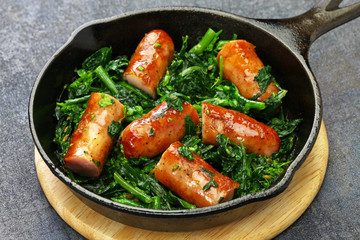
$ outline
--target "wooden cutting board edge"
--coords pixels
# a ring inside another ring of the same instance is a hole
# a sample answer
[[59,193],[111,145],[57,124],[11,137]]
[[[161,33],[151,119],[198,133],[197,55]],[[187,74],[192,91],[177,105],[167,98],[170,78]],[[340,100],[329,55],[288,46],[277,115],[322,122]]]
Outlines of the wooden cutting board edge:
[[88,239],[174,239],[214,239],[270,239],[281,233],[297,220],[305,211],[314,199],[321,187],[326,171],[328,159],[328,140],[324,122],[322,122],[319,134],[312,150],[309,156],[295,174],[293,179],[287,189],[279,195],[265,201],[254,203],[252,205],[253,210],[245,217],[225,225],[208,229],[190,232],[159,232],[140,229],[128,226],[112,220],[104,216],[88,207],[73,194],[67,186],[55,177],[40,156],[35,147],[35,165],[39,181],[44,192],[49,202],[63,220],[84,237]]

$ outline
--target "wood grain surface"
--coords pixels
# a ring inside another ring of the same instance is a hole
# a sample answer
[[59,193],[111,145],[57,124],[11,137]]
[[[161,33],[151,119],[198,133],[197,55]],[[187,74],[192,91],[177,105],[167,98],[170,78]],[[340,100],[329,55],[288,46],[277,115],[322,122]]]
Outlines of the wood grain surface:
[[35,162],[38,178],[42,188],[48,200],[62,219],[73,228],[87,239],[155,239],[159,240],[164,239],[271,239],[286,229],[299,218],[311,203],[318,192],[323,181],[327,166],[328,156],[328,142],[326,130],[323,122],[316,142],[309,156],[295,174],[289,186],[284,192],[277,196],[268,200],[248,205],[249,209],[248,214],[244,217],[229,224],[199,231],[187,232],[157,232],[130,227],[107,218],[89,208],[83,203],[70,191],[68,187],[54,176],[35,149]]

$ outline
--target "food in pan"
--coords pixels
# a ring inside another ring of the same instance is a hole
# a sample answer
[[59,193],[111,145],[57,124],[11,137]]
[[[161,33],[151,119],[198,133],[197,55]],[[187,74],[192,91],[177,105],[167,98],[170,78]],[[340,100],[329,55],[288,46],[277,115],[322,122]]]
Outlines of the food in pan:
[[103,93],[97,93],[93,92],[89,98],[87,107],[71,138],[69,149],[64,159],[65,167],[80,175],[95,178],[99,177],[106,160],[113,146],[115,136],[111,136],[108,132],[108,128],[114,120],[116,122],[123,118],[124,114],[124,106],[117,100],[113,97]]
[[179,153],[179,149],[184,146],[179,142],[174,142],[162,155],[160,160],[155,167],[154,176],[157,179],[177,195],[182,197],[185,200],[194,204],[198,207],[204,207],[213,205],[230,200],[232,199],[235,189],[239,187],[239,183],[234,182],[231,178],[222,175],[212,167],[196,153],[192,153],[193,159],[190,160]]
[[246,98],[253,98],[259,101],[263,101],[269,98],[271,94],[279,92],[279,89],[270,78],[265,84],[259,84],[256,79],[260,77],[261,72],[264,67],[263,63],[257,55],[255,50],[255,46],[245,40],[234,40],[227,43],[222,47],[217,56],[218,60],[222,57],[223,59],[223,70],[224,78],[232,82],[238,89],[241,95]]
[[189,115],[196,126],[199,122],[199,117],[195,108],[189,103],[185,101],[182,104],[183,109],[182,111],[169,108],[167,102],[164,101],[158,105],[144,116],[131,122],[124,130],[120,139],[120,144],[122,144],[124,153],[126,158],[143,157],[152,158],[162,153],[174,142],[182,140],[186,133],[185,124],[185,117]]
[[173,41],[165,31],[157,29],[149,32],[143,37],[130,60],[125,56],[113,57],[111,47],[104,47],[85,59],[80,68],[76,69],[77,77],[66,86],[55,110],[57,125],[54,141],[58,146],[57,154],[64,170],[71,179],[90,191],[117,202],[138,207],[169,210],[210,206],[266,189],[279,180],[292,160],[291,154],[296,138],[296,129],[301,120],[288,120],[282,110],[282,102],[287,92],[276,81],[269,66],[264,66],[255,51],[255,46],[244,40],[238,40],[236,35],[227,40],[220,40],[221,31],[208,30],[199,42],[189,49],[188,36],[184,36],[179,50],[175,52]]
[[231,142],[243,144],[246,149],[246,152],[270,157],[272,153],[277,152],[280,147],[280,139],[276,131],[270,127],[246,115],[239,112],[208,103],[202,103],[202,141],[207,144],[218,145],[216,141],[216,136],[219,134],[224,134]]
[[154,99],[156,96],[156,89],[158,84],[165,74],[167,66],[171,63],[174,53],[174,43],[168,34],[162,30],[157,29],[146,34],[139,44],[126,69],[123,75],[123,79],[147,93],[151,95]]

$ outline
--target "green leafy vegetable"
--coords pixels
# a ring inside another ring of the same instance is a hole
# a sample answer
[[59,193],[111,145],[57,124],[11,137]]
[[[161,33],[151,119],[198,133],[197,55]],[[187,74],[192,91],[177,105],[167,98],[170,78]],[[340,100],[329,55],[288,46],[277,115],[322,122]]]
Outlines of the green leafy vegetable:
[[133,186],[124,180],[119,173],[115,172],[114,174],[114,178],[116,181],[118,183],[132,194],[145,203],[150,203],[153,201],[151,197],[146,194],[145,192],[138,188]]
[[272,93],[269,98],[264,101],[263,103],[265,103],[265,107],[264,110],[261,111],[255,114],[258,116],[256,117],[264,119],[269,120],[277,113],[277,109],[281,106],[282,102],[282,100],[285,96],[287,94],[287,90],[283,90],[283,89],[276,93],[277,94]]
[[172,201],[178,205],[179,205],[183,208],[188,209],[195,209],[196,207],[196,206],[176,196],[170,191],[169,192],[169,196]]
[[257,99],[261,94],[265,93],[266,89],[267,89],[269,84],[275,79],[270,73],[271,69],[271,66],[266,66],[262,68],[261,68],[258,73],[255,77],[254,80],[257,81],[261,92],[258,96],[256,96],[252,99]]
[[[254,154],[246,154],[244,146],[240,142],[237,144],[230,142],[226,136],[218,134],[216,139],[219,146],[216,152],[208,153],[207,156],[212,158],[210,162],[215,166],[217,166],[222,174],[231,178],[236,182],[240,183],[240,187],[235,192],[235,196],[243,196],[250,193],[263,190],[271,186],[271,184],[275,183],[280,176],[284,173],[285,169],[292,160],[285,158],[271,158]],[[207,160],[207,157],[203,158]],[[213,164],[212,162],[216,160]]]
[[240,95],[239,91],[234,84],[228,81],[224,81],[221,85],[218,85],[215,89],[215,97],[209,98],[202,101],[205,102],[209,102],[209,103],[232,109],[247,114],[252,110],[256,110],[258,111],[266,109],[266,103],[247,99]]
[[180,154],[186,158],[190,161],[193,161],[194,159],[194,157],[192,153],[188,147],[184,146],[180,146],[178,149],[179,154]]
[[97,51],[85,60],[82,65],[82,68],[88,71],[92,71],[96,69],[99,66],[104,66],[110,61],[112,54],[112,48],[110,47],[106,47]]
[[[114,104],[114,100],[104,94],[111,95],[125,106],[124,117],[120,122],[113,121],[108,128],[109,135],[114,138],[120,135],[123,128],[131,122],[143,116],[162,102],[166,100],[167,106],[162,112],[151,115],[154,119],[162,117],[168,109],[172,108],[178,111],[183,111],[183,105],[184,101],[191,103],[201,116],[201,103],[207,102],[247,114],[252,117],[264,122],[278,132],[281,141],[280,150],[269,157],[246,153],[246,149],[241,142],[233,143],[224,135],[218,134],[216,138],[218,146],[203,144],[201,134],[201,123],[196,126],[189,114],[185,119],[185,135],[181,142],[184,146],[179,148],[179,153],[191,161],[194,161],[194,153],[198,154],[216,170],[237,182],[241,185],[235,192],[234,198],[269,188],[279,180],[292,160],[293,150],[296,139],[296,131],[302,120],[289,120],[284,116],[281,105],[287,91],[282,89],[270,72],[272,67],[268,66],[261,69],[255,78],[259,85],[262,94],[272,81],[280,90],[277,94],[273,94],[266,100],[262,102],[257,101],[257,96],[252,99],[247,99],[241,96],[236,86],[229,81],[224,80],[223,73],[223,60],[221,56],[217,62],[217,54],[220,48],[231,39],[220,39],[222,31],[216,31],[209,29],[197,44],[188,50],[189,42],[195,40],[188,36],[183,36],[181,50],[175,53],[174,58],[165,75],[159,84],[156,92],[158,97],[155,101],[150,95],[123,80],[122,75],[129,63],[129,58],[125,56],[112,57],[112,47],[101,48],[82,62],[81,69],[75,69],[76,77],[67,85],[56,104],[55,113],[57,123],[54,140],[58,147],[56,154],[62,167],[64,157],[68,150],[72,134],[76,128],[87,106],[89,98],[92,92],[98,92],[103,94],[103,99],[99,100],[100,107],[107,107]],[[79,176],[63,167],[64,172],[75,182],[95,193],[117,202],[137,207],[167,210],[186,209],[192,209],[196,207],[175,195],[158,182],[152,173],[161,156],[150,158],[143,157],[127,159],[124,155],[121,144],[113,148],[104,166],[100,178],[96,180]],[[214,173],[203,168],[199,170],[206,173],[211,179],[203,188],[204,192],[219,185],[213,180]],[[156,131],[151,127],[148,134],[154,136]],[[180,165],[175,165],[171,171],[179,171]],[[232,40],[238,38],[235,33]],[[102,163],[94,160],[97,165]],[[163,46],[154,44],[158,48]],[[175,120],[168,118],[169,122]]]
[[187,115],[185,118],[185,128],[186,130],[185,134],[188,135],[196,135],[195,125],[193,120],[192,119],[190,115]]
[[120,82],[119,85],[127,90],[131,91],[133,93],[137,96],[145,100],[148,100],[150,96],[151,95],[149,95],[141,90],[125,82]]
[[190,49],[189,53],[200,54],[204,51],[216,36],[216,32],[210,28],[209,28],[199,43],[192,48]]
[[112,138],[120,134],[123,128],[122,128],[121,124],[121,120],[119,121],[112,121],[108,128],[108,133]]
[[284,119],[280,118],[273,118],[266,124],[275,130],[278,134],[280,138],[286,137],[287,136],[293,133],[301,122],[303,120],[299,119],[298,119],[286,121]]
[[87,72],[83,69],[79,70],[77,72],[80,77],[75,81],[69,85],[68,91],[69,97],[70,99],[75,98],[81,96],[90,94],[91,88],[92,85],[94,81],[92,72]]
[[219,147],[217,151],[219,159],[221,160],[222,173],[228,176],[233,172],[237,170],[235,168],[241,164],[243,160],[246,155],[245,150],[245,148],[241,142],[237,144],[230,142],[228,138],[223,134],[219,134],[216,136],[216,140],[219,145]]
[[95,70],[95,72],[102,81],[108,88],[113,94],[117,94],[119,93],[114,82],[112,80],[108,74],[108,73],[100,64]]
[[174,55],[174,59],[168,69],[168,73],[166,76],[165,81],[160,82],[157,93],[161,96],[174,96],[174,94],[179,97],[192,103],[200,101],[213,95],[215,93],[211,88],[215,81],[215,78],[219,76],[216,57],[216,51],[212,49],[211,51],[206,50],[208,46],[201,48],[201,54],[196,52],[200,51],[199,49],[193,52],[186,52],[188,37],[184,37],[181,50]]

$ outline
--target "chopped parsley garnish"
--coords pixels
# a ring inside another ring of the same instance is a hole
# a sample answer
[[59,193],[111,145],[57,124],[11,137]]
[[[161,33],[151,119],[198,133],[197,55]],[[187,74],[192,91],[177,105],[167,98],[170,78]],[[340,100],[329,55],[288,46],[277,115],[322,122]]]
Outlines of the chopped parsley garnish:
[[111,98],[110,97],[105,95],[106,94],[101,94],[102,98],[102,100],[101,98],[98,102],[101,108],[102,107],[106,107],[114,104],[115,102],[115,100]]
[[100,161],[96,161],[93,159],[92,158],[92,162],[96,164],[97,166],[101,166],[101,162]]
[[193,153],[192,153],[188,147],[184,146],[180,146],[178,149],[179,154],[183,156],[189,160],[189,161],[193,161],[194,159]]
[[155,131],[152,127],[151,129],[150,127],[149,136],[154,136],[155,135]]
[[218,183],[213,179],[213,176],[216,174],[212,172],[205,168],[201,167],[200,166],[200,170],[204,171],[211,179],[210,180],[203,188],[203,191],[208,191],[206,190],[210,189],[211,186],[218,187]]

